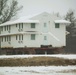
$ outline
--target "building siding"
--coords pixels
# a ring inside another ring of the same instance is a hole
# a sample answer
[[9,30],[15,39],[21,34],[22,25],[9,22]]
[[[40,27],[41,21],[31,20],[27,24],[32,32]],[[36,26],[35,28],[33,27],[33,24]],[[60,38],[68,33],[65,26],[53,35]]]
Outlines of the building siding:
[[[31,18],[29,19],[35,20],[39,20],[39,23],[35,23],[35,28],[31,28],[31,23],[22,23],[24,24],[20,23],[12,25],[10,25],[10,30],[7,28],[6,32],[5,30],[5,26],[3,27],[3,31],[1,31],[1,34],[10,34],[17,33],[13,35],[8,35],[11,37],[11,41],[4,42],[6,41],[1,42],[1,46],[2,48],[5,47],[11,47],[15,48],[22,47],[40,47],[42,45],[52,45],[54,47],[61,47],[66,45],[66,33],[65,35],[66,28],[65,24],[60,24],[60,27],[59,28],[55,28],[55,24],[54,20],[59,19],[61,19],[56,16],[57,15],[54,16],[47,13],[42,13],[44,14],[41,14]],[[35,34],[36,39],[35,40],[31,40],[31,34]],[[16,39],[16,36],[20,37],[19,36],[19,35],[23,35],[23,40]],[[46,35],[46,40],[44,40],[44,38]],[[46,26],[43,25],[46,24]],[[24,33],[19,33],[22,32]],[[5,37],[4,35],[3,37]],[[0,38],[2,38],[1,36]]]

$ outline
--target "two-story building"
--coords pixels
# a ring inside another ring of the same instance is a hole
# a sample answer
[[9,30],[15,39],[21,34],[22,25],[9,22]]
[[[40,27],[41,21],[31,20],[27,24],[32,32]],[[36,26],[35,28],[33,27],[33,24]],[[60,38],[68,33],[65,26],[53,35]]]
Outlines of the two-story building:
[[71,22],[62,19],[56,15],[54,14],[52,15],[46,12],[41,13],[36,15],[25,17],[27,16],[18,19],[14,21],[9,21],[2,24],[0,24],[0,38],[1,48],[13,48],[28,47],[41,47],[41,45],[52,45],[52,47],[59,47],[66,46],[66,25],[70,23]]

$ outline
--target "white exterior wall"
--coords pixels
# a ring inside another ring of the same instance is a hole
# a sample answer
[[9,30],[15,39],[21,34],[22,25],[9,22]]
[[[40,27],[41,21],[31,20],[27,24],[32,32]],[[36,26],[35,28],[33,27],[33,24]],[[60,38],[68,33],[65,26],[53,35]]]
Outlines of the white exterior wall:
[[[60,24],[60,28],[55,28],[55,25],[54,20],[59,19],[58,17],[45,13],[41,14],[30,19],[37,20],[39,20],[39,22],[38,24],[37,22],[35,27],[37,28],[31,28],[31,23],[23,23],[23,28],[22,32],[31,31],[38,31],[38,34],[36,33],[35,32],[36,38],[35,40],[31,40],[31,34],[33,33],[28,32],[28,34],[23,34],[23,40],[18,40],[20,39],[16,40],[16,35],[12,35],[11,38],[11,43],[10,44],[7,42],[1,42],[1,47],[15,47],[13,48],[20,47],[40,47],[42,45],[52,45],[54,47],[59,47],[67,45],[66,44],[66,37],[65,30],[66,32],[65,28],[66,30],[65,26],[66,28],[65,24]],[[19,27],[17,26],[16,28],[16,25],[11,25],[11,29],[10,33],[18,33],[19,31],[18,32]],[[8,31],[5,31],[1,32],[1,34],[5,34],[9,33]],[[44,41],[44,36],[47,36],[47,39],[45,40]],[[46,23],[46,27],[44,27],[44,23]],[[21,42],[22,41],[22,43],[18,43]]]
[[38,34],[40,35],[36,34],[36,39],[35,40],[31,40],[31,35],[24,35],[25,39],[24,40],[24,46],[27,47],[40,47],[41,41],[39,41],[41,36],[42,35]]
[[[9,45],[9,41],[6,41],[5,43],[5,35],[3,38],[3,42],[1,42],[1,47],[3,48],[4,47],[8,47],[6,48],[11,47],[15,47],[13,48],[20,47],[26,47],[24,46],[31,47],[40,47],[40,44],[39,39],[40,41],[39,37],[41,37],[40,34],[41,36],[40,31],[37,35],[36,33],[36,40],[31,40],[31,34],[27,33],[28,34],[23,34],[23,40],[19,40],[19,34],[17,34],[18,38],[18,40],[16,40],[16,35],[12,35],[11,38],[10,44]],[[31,24],[27,23],[28,24],[23,24],[23,32],[28,31],[39,31],[39,26],[40,25],[36,24],[35,28],[31,28]],[[16,25],[11,25],[11,28],[10,33],[18,33],[19,31],[18,32],[19,27],[17,26],[16,28]],[[2,34],[7,34],[9,32],[7,31],[2,31]],[[22,41],[24,43],[18,43]]]
[[[39,20],[40,21],[40,24],[41,25],[40,28],[42,33],[44,33],[44,34],[42,34],[42,37],[43,37],[42,40],[43,42],[42,42],[43,45],[52,45],[53,47],[61,47],[61,46],[65,46],[66,45],[66,35],[65,32],[66,30],[65,29],[66,29],[66,25],[65,24],[60,24],[60,28],[55,28],[55,22],[54,22],[56,19],[60,19],[60,18],[56,17],[56,15],[54,16],[54,15],[52,15],[50,16],[50,14],[47,14],[47,13],[46,14],[44,13],[44,14],[39,15],[35,17],[33,19]],[[47,40],[46,41],[44,41],[44,36],[47,36]],[[47,27],[44,27],[44,23],[47,23]],[[51,32],[49,33],[49,32]],[[51,34],[50,33],[51,33]]]
[[39,31],[39,24],[35,24],[35,28],[31,28],[31,23],[24,23],[23,29],[24,33],[26,31]]
[[54,47],[59,46],[57,47],[61,46],[65,46],[66,44],[66,38],[65,29],[65,25],[60,24],[60,28],[55,28],[55,25],[54,27],[51,31],[51,32],[54,36],[55,37],[50,36],[51,40],[50,38],[52,44]]

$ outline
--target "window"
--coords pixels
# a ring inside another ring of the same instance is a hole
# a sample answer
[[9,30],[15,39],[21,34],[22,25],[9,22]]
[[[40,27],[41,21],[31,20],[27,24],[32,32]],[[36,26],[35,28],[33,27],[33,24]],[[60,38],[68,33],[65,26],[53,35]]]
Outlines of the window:
[[1,26],[0,28],[0,35],[1,33]]
[[23,22],[22,24],[22,29],[23,27]]
[[10,31],[11,28],[10,25],[9,27],[8,25]]
[[17,28],[17,23],[16,26]]
[[22,41],[23,39],[23,34],[22,36]]
[[11,41],[11,36],[7,37],[9,38],[9,41]]
[[6,25],[5,27],[5,32],[6,30]]
[[1,31],[3,31],[3,27],[1,27]]
[[3,41],[3,36],[1,39],[2,43]]
[[50,24],[50,20],[48,23]]
[[46,27],[46,23],[44,23],[44,27]]
[[47,40],[47,38],[48,37],[44,36],[44,40]]
[[35,34],[31,34],[31,40],[35,40]]
[[16,36],[16,41],[17,39],[17,34]]
[[20,22],[19,24],[19,30],[20,28]]
[[31,28],[35,28],[35,23],[31,23]]
[[7,29],[8,31],[8,27],[7,25]]
[[59,23],[55,23],[55,28],[59,28],[60,27]]
[[7,38],[5,35],[5,43]]
[[7,37],[7,42],[8,40],[8,35]]
[[19,40],[21,40],[21,35],[19,35]]
[[19,23],[18,25],[19,27],[18,31],[21,32],[19,31],[23,31],[23,23]]
[[[16,35],[16,40],[19,40],[17,39],[22,40],[23,40],[23,35]],[[18,37],[19,37],[19,38],[18,39]]]

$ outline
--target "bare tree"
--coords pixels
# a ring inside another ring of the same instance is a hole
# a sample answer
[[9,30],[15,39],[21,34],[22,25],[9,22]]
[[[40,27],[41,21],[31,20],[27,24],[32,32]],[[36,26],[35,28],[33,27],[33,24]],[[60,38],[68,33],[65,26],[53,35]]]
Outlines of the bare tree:
[[73,29],[75,26],[75,22],[76,20],[74,14],[75,14],[73,10],[69,10],[66,15],[65,18],[65,19],[70,21],[72,23],[68,26],[67,27],[67,31],[69,31],[72,36]]
[[8,21],[17,14],[17,13],[22,7],[23,6],[18,7],[18,3],[17,0],[10,0],[12,1],[8,0],[0,0],[0,23],[4,23],[4,22]]

